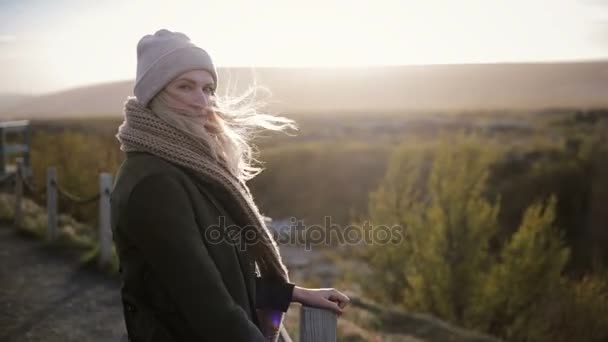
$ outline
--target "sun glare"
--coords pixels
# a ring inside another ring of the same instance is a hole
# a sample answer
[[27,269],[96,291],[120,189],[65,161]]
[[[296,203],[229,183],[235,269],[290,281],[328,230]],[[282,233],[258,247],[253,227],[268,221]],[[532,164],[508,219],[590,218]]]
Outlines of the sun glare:
[[187,33],[196,44],[210,51],[218,67],[244,66],[257,67],[340,67],[387,65],[548,61],[605,58],[608,54],[608,46],[596,43],[598,24],[608,20],[607,11],[600,11],[592,3],[573,0],[514,0],[506,1],[472,0],[450,1],[439,0],[331,1],[310,0],[306,1],[264,0],[256,1],[234,0],[212,1],[176,1],[169,8],[160,0],[144,0],[124,1],[112,0],[93,7],[81,7],[78,12],[55,9],[62,19],[44,23],[44,29],[32,33],[33,22],[28,25],[29,43],[24,43],[19,32],[0,32],[6,42],[19,49],[3,56],[7,75],[36,75],[38,85],[53,88],[132,78],[135,67],[135,46],[140,37],[163,27]]

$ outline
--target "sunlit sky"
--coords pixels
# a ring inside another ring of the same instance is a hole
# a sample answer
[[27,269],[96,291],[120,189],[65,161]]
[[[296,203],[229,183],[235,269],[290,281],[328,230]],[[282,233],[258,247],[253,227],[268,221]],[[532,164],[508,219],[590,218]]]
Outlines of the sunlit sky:
[[162,28],[187,33],[195,43],[209,51],[217,67],[239,66],[256,67],[266,66],[287,67],[323,66],[328,67],[421,64],[570,61],[575,60],[608,59],[608,0],[375,0],[367,1],[345,0],[225,0],[211,1],[123,0],[0,0],[0,93],[42,93],[95,83],[134,78],[136,65],[136,44],[140,37]]

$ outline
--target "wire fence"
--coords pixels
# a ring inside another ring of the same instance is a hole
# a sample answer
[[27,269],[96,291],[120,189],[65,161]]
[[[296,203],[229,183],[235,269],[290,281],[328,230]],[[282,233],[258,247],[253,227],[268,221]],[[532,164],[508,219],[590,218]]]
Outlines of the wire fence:
[[[93,203],[100,199],[102,193],[98,192],[95,194],[88,197],[82,198],[68,191],[54,180],[50,180],[50,185],[56,188],[58,194],[64,199],[76,205],[85,205]],[[35,185],[26,177],[22,177],[23,184],[29,195],[42,202],[47,200],[46,196],[48,191],[47,186],[41,188]],[[11,179],[16,175],[12,174],[5,177]],[[109,191],[105,194],[110,195]],[[0,180],[0,184],[4,181]]]
[[[76,205],[87,205],[95,202],[101,198],[101,193],[97,192],[96,194],[83,198],[68,191],[54,180],[50,180],[50,184],[55,187],[56,187],[58,195],[69,202]],[[21,174],[22,183],[29,196],[42,203],[46,201],[47,193],[48,191],[47,186],[41,187],[37,186],[27,177]],[[15,181],[17,174],[16,172],[4,175],[0,180],[0,189],[6,190],[11,189],[15,186]],[[110,196],[110,192],[109,190],[104,193]]]
[[40,186],[33,184],[31,179],[24,174],[23,159],[18,158],[16,171],[5,175],[0,178],[0,189],[5,190],[9,185],[13,191],[15,199],[14,216],[14,226],[20,229],[23,219],[23,212],[22,203],[25,195],[40,203],[46,203],[47,215],[47,240],[52,241],[56,240],[58,236],[58,200],[63,199],[63,204],[72,205],[89,205],[95,203],[99,205],[98,229],[97,236],[99,248],[98,260],[100,265],[106,265],[111,262],[112,252],[112,237],[110,223],[110,200],[112,184],[112,175],[108,173],[100,173],[100,191],[88,197],[80,197],[68,191],[57,182],[57,173],[55,167],[48,167],[47,172],[47,181],[45,186]]

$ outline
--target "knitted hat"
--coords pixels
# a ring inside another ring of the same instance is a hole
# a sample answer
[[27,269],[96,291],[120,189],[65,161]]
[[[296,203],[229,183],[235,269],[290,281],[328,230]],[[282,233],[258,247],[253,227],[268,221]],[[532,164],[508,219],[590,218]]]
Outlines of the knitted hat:
[[170,82],[181,74],[190,70],[201,69],[208,71],[212,76],[217,87],[217,73],[210,56],[207,52],[191,42],[188,36],[182,33],[161,29],[153,35],[146,35],[141,38],[137,46],[137,74],[134,89],[134,94],[140,103],[146,106],[152,98]]

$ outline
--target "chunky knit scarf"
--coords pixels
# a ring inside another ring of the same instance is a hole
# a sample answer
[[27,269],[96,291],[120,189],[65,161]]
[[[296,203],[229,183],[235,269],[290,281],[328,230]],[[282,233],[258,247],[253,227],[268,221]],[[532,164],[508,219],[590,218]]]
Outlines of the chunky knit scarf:
[[[284,281],[289,281],[287,269],[281,259],[278,248],[263,220],[248,188],[245,183],[233,175],[223,162],[213,159],[209,147],[161,120],[153,111],[142,105],[133,97],[129,97],[124,106],[124,122],[119,126],[117,137],[121,144],[120,149],[125,152],[136,151],[151,153],[193,171],[212,184],[216,196],[231,216],[240,227],[254,227],[258,243],[252,243],[247,245],[249,255],[253,257],[261,276]],[[283,317],[275,312],[258,310],[258,315],[263,333],[271,340],[275,340]]]

